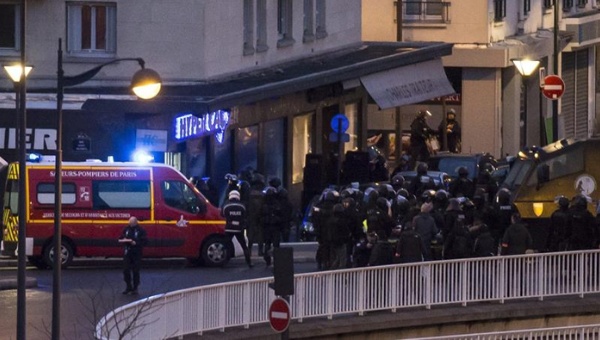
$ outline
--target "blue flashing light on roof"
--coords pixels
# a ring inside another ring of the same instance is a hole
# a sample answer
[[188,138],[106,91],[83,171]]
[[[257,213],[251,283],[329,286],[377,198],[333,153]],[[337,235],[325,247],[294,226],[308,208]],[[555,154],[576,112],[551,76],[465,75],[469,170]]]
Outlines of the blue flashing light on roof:
[[133,153],[132,158],[134,162],[145,163],[149,163],[153,161],[154,157],[146,151],[144,150],[137,150]]
[[38,153],[30,153],[26,155],[28,156],[27,157],[26,161],[29,162],[37,163],[41,162],[42,158],[42,155]]

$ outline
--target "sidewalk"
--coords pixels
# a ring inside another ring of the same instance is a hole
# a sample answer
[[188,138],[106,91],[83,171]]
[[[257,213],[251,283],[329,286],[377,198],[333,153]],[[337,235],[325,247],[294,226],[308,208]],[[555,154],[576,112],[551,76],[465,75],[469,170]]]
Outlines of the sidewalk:
[[[315,258],[316,244],[311,242],[305,243],[294,243],[282,244],[282,247],[294,247],[294,262],[298,263],[315,262]],[[97,257],[91,258],[83,257],[83,258],[74,258],[72,266],[92,266],[100,264],[103,266],[121,266],[122,258],[111,258]],[[168,258],[164,259],[144,259],[142,266],[154,266],[159,265],[163,266],[170,262],[184,264],[187,260],[180,258]],[[0,279],[0,290],[4,290],[17,289],[17,274],[3,275]],[[17,259],[10,257],[0,255],[0,268],[17,268]],[[37,279],[32,277],[26,277],[25,288],[34,288],[38,286]],[[239,256],[231,259],[229,263],[238,265],[245,264],[245,260],[243,256]],[[262,258],[256,255],[256,249],[251,259],[253,263],[259,263],[264,262]]]

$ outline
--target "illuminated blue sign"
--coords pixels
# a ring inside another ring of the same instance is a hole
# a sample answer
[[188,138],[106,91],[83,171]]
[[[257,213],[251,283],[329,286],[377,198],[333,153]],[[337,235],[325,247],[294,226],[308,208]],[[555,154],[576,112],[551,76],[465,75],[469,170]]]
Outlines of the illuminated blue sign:
[[224,132],[229,122],[230,114],[228,111],[219,110],[207,113],[199,117],[192,114],[186,114],[175,118],[175,140],[182,140],[193,137],[199,137],[211,134],[216,134],[214,135],[221,144],[224,138]]

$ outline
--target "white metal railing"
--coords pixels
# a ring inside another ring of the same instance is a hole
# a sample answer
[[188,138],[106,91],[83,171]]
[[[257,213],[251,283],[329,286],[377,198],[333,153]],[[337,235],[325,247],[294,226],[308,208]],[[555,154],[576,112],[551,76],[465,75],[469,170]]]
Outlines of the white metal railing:
[[514,339],[519,340],[536,339],[562,339],[567,340],[571,339],[576,340],[586,339],[590,340],[595,339],[600,339],[600,324],[586,325],[546,328],[493,332],[456,335],[433,337],[416,338],[415,340],[467,340],[471,339],[482,340],[507,340]]
[[[600,292],[600,250],[591,250],[580,252],[567,252],[437,261],[308,273],[295,275],[295,295],[291,296],[292,319],[301,322],[306,318],[325,317],[331,319],[334,315],[347,314],[362,315],[366,312],[378,310],[393,310],[412,307],[430,308],[434,305],[459,304],[465,306],[469,303],[483,301],[503,301],[513,299],[536,298],[542,300],[547,296],[576,295],[583,298],[585,294]],[[204,286],[153,296],[121,307],[109,313],[97,323],[95,335],[98,339],[161,339],[214,330],[224,330],[229,327],[243,326],[247,328],[255,324],[268,322],[268,309],[275,293],[267,286],[274,280],[266,278]]]

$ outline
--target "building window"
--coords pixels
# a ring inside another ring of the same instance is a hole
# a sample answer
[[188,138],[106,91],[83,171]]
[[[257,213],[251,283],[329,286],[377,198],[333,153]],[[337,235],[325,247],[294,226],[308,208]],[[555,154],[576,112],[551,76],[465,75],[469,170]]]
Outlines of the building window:
[[494,0],[494,20],[497,22],[503,21],[506,16],[506,0]]
[[18,51],[20,48],[20,5],[16,4],[0,4],[0,52],[4,50]]
[[293,0],[278,0],[277,4],[278,16],[278,20],[277,25],[279,37],[278,44],[277,42],[278,47],[284,47],[292,45],[295,42],[293,38]]
[[303,42],[309,42],[315,40],[314,27],[314,0],[304,0],[304,21],[303,38]]
[[250,55],[254,53],[254,0],[243,0],[243,40],[243,55]]
[[531,0],[523,0],[523,15],[526,16],[528,15],[531,9]]
[[427,21],[428,22],[447,22],[448,18],[448,10],[449,2],[443,2],[440,0],[423,0],[419,1],[403,1],[403,20],[409,22]]
[[326,0],[316,0],[316,39],[322,39],[327,37],[326,16]]
[[572,9],[574,0],[563,0],[563,11],[568,12]]
[[303,181],[306,154],[312,153],[313,129],[314,113],[310,113],[303,115],[294,117],[293,121],[292,154],[292,184],[302,183]]
[[586,6],[588,2],[588,0],[577,0],[577,6],[581,8]]
[[256,52],[264,52],[268,50],[267,39],[267,25],[266,23],[267,19],[266,0],[257,0],[256,13],[256,17],[257,21],[256,25]]
[[545,0],[543,2],[543,6],[545,10],[548,10],[552,8],[554,4],[555,3],[553,2],[557,0]]
[[67,4],[67,49],[70,54],[82,55],[115,54],[116,50],[116,5],[113,3],[89,3],[73,2]]
[[263,174],[268,178],[276,177],[282,180],[286,180],[284,177],[284,158],[286,154],[286,146],[284,134],[285,134],[285,128],[284,119],[277,119],[275,120],[268,121],[263,124],[264,149]]

